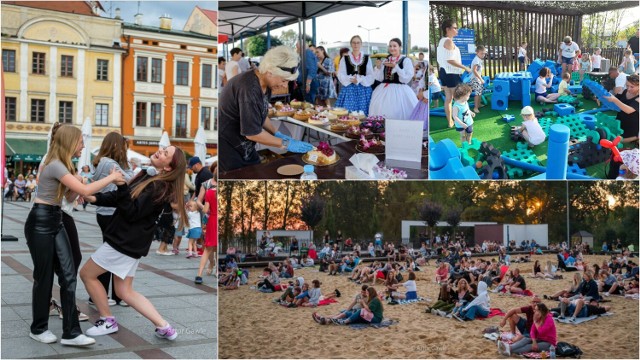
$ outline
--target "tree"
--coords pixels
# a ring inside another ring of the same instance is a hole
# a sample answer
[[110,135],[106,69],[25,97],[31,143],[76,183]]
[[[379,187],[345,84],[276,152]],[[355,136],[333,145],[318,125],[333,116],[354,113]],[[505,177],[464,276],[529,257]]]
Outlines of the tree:
[[[309,228],[312,233],[314,228],[314,227],[318,225],[322,219],[323,215],[325,202],[318,196],[312,196],[303,200],[301,208],[301,220],[305,222]],[[311,241],[313,241],[313,237],[311,235]]]
[[[284,31],[278,38],[282,45],[289,46],[287,47],[295,48],[296,43],[299,37],[298,33],[291,29],[290,30]],[[312,36],[306,35],[305,40],[307,44],[310,44],[313,40]]]
[[[263,56],[269,49],[267,47],[267,37],[264,35],[255,35],[257,36],[250,37],[247,41],[246,47],[248,54],[248,56],[253,57]],[[282,42],[276,37],[271,37],[271,47],[282,45]]]
[[437,224],[441,217],[443,212],[442,206],[438,203],[434,202],[430,200],[425,200],[419,210],[419,215],[421,220],[425,222],[430,228],[430,239],[433,239],[433,232],[434,228]]
[[445,219],[452,228],[452,234],[455,239],[456,229],[459,225],[461,221],[462,210],[461,208],[457,206],[452,206],[454,207],[449,208],[445,216]]

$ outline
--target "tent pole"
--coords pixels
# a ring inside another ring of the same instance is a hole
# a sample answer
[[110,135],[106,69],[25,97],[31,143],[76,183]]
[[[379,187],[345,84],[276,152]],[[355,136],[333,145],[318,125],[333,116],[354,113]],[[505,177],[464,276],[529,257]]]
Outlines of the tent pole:
[[306,79],[305,56],[305,51],[306,47],[305,40],[306,33],[303,19],[299,18],[298,26],[299,28],[299,34],[300,36],[299,41],[301,65],[300,68],[302,82],[298,85],[301,87],[301,92],[304,97],[300,100],[305,102],[306,92]]
[[402,27],[403,39],[402,38],[403,46],[403,54],[408,55],[408,22],[409,24],[408,15],[408,2],[405,0],[403,0],[402,5],[402,23],[403,23]]
[[271,47],[271,40],[270,27],[270,23],[267,23],[267,35],[266,44],[267,52]]
[[316,32],[316,19],[314,16],[312,19],[312,43],[315,45],[317,45]]

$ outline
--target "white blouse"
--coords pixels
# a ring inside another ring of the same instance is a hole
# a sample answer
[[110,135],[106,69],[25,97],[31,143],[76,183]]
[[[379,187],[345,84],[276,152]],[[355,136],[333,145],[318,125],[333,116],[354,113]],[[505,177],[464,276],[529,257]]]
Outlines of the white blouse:
[[[357,83],[363,86],[368,87],[372,86],[375,80],[374,75],[372,63],[374,60],[369,57],[366,67],[366,75],[352,75],[348,75],[346,71],[346,62],[343,56],[340,61],[339,66],[337,77],[341,84],[345,87],[352,84],[351,80],[353,76],[357,79]],[[357,65],[361,65],[364,60],[365,55],[361,53],[359,61],[357,63],[351,52],[349,52],[348,55],[350,59],[352,64]]]

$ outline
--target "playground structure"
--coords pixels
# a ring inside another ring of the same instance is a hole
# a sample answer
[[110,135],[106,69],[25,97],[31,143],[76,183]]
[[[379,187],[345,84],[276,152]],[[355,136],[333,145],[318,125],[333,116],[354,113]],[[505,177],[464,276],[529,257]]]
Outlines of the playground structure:
[[[610,160],[613,151],[622,148],[622,144],[616,140],[623,132],[615,116],[607,115],[604,111],[620,111],[617,105],[606,100],[611,95],[600,83],[590,80],[587,74],[581,85],[571,85],[572,95],[587,94],[598,98],[602,108],[579,112],[576,110],[583,105],[576,96],[568,95],[561,96],[553,107],[535,113],[543,130],[548,137],[547,168],[542,166],[533,152],[516,132],[516,127],[510,127],[510,138],[516,142],[516,148],[502,152],[488,143],[482,143],[475,138],[471,144],[463,143],[459,149],[451,140],[445,139],[439,142],[430,139],[429,160],[430,175],[432,179],[501,179],[530,177],[536,175],[531,179],[594,179],[587,175],[586,168]],[[491,109],[498,111],[506,111],[510,101],[519,101],[522,107],[530,105],[533,87],[531,74],[538,72],[544,67],[549,67],[556,74],[559,70],[554,62],[534,60],[526,72],[498,74],[488,90],[491,95]],[[507,124],[515,120],[515,115],[503,114],[501,119]],[[431,111],[430,116],[444,116],[444,110],[440,108]],[[610,146],[602,146],[604,141]],[[553,77],[553,83],[559,78]]]

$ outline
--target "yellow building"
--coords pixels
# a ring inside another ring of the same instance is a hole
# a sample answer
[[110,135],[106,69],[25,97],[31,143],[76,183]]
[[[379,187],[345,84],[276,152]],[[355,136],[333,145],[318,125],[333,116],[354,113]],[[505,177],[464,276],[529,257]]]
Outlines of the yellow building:
[[43,155],[46,150],[46,137],[51,125],[56,121],[81,126],[87,117],[92,120],[93,127],[93,143],[86,146],[97,147],[108,132],[121,130],[121,67],[123,50],[120,45],[121,20],[98,17],[99,2],[66,1],[32,2],[3,1],[1,6],[2,30],[2,59],[5,82],[6,145],[7,153],[17,162],[24,159],[25,152],[32,155]]
[[123,23],[122,44],[127,50],[122,66],[123,76],[122,96],[123,106],[123,134],[132,140],[131,149],[148,156],[158,150],[158,143],[164,130],[168,133],[171,144],[179,146],[191,155],[195,152],[193,140],[199,127],[203,128],[207,141],[207,154],[214,156],[217,151],[217,75],[217,37],[210,35],[204,35],[196,32],[172,29],[171,19],[168,15],[160,18],[157,26],[142,25],[142,14],[137,14],[135,23]]

